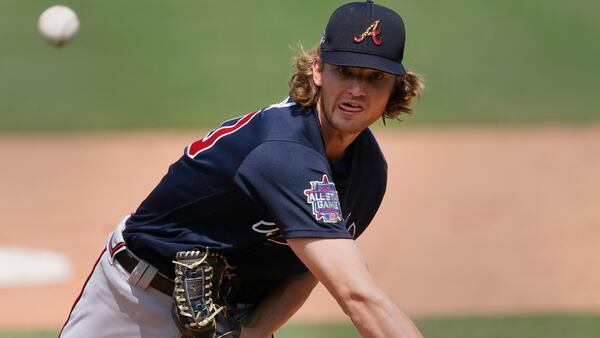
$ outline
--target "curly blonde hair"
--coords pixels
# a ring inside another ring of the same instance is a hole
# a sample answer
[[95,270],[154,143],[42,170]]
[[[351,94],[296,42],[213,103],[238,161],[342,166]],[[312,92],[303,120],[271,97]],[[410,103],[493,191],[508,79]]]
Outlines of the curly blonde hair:
[[[312,77],[313,73],[312,68],[313,63],[320,54],[320,46],[318,45],[309,51],[306,51],[300,46],[298,54],[293,58],[294,71],[289,81],[290,90],[289,95],[296,102],[303,106],[307,107],[316,104],[320,93],[320,89],[313,81]],[[411,103],[413,98],[422,94],[425,88],[424,82],[422,76],[407,69],[405,74],[397,77],[396,85],[391,95],[382,116],[385,123],[385,118],[397,119],[399,115],[403,113],[408,114],[412,113]]]

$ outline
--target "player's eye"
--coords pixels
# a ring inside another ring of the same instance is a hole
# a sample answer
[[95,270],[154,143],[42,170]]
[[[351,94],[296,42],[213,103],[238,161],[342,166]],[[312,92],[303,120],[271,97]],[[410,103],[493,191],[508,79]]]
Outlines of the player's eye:
[[370,79],[373,80],[377,81],[378,80],[382,80],[384,78],[384,74],[380,72],[373,72],[375,73],[371,73],[369,76]]
[[346,76],[350,76],[352,73],[349,67],[343,66],[338,66],[337,68],[337,72],[341,75]]

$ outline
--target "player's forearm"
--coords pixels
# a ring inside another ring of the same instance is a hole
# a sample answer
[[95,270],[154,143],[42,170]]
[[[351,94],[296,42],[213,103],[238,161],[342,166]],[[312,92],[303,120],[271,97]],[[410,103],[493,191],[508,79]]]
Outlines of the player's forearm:
[[422,335],[413,323],[395,304],[391,299],[382,292],[378,291],[368,295],[361,293],[353,294],[344,299],[337,299],[344,311],[350,318],[362,337],[375,338],[383,337],[387,338],[391,337],[404,338],[422,338]]
[[364,257],[353,240],[345,239],[321,239],[299,238],[287,240],[294,251],[310,270],[328,290],[336,300],[345,313],[349,316],[363,337],[402,338],[423,338],[412,322],[378,286],[368,270]]
[[317,282],[316,278],[310,273],[306,273],[301,276],[293,277],[289,279],[276,289],[264,300],[263,300],[253,312],[248,322],[244,323],[240,338],[264,338],[268,337],[288,320],[302,305],[306,300],[315,286]]

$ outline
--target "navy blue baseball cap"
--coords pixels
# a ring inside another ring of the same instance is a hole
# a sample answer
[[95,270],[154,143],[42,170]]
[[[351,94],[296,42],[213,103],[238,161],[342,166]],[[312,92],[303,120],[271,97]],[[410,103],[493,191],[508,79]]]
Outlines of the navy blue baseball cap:
[[403,19],[391,9],[375,4],[370,0],[365,2],[355,2],[346,4],[340,7],[333,12],[326,27],[320,46],[321,50],[320,56],[323,61],[330,64],[354,67],[359,67],[375,69],[402,76],[405,72],[402,62],[405,42],[405,31]]

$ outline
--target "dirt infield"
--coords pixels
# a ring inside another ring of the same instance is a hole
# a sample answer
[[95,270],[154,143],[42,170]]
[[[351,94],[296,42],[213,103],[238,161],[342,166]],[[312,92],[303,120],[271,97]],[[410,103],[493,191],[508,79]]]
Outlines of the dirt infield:
[[[600,311],[600,125],[575,127],[420,129],[377,133],[390,167],[388,192],[378,216],[359,242],[370,262],[370,268],[383,288],[408,312],[414,315],[460,313],[544,311],[555,310]],[[133,210],[160,179],[168,166],[182,154],[183,147],[204,134],[162,132],[116,134],[0,136],[0,201],[1,209],[0,246],[18,246],[63,252],[72,259],[74,274],[68,281],[39,287],[0,288],[0,328],[57,327],[61,325],[103,245],[104,240],[120,217]],[[319,287],[295,320],[336,320],[343,316],[330,296]]]

